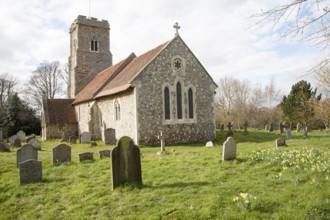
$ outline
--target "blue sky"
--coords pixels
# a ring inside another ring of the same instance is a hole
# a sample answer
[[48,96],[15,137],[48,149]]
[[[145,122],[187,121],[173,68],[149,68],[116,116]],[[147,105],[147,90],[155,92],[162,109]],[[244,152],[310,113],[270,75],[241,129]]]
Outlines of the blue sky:
[[[248,28],[256,22],[256,20],[247,18],[251,15],[274,6],[275,2],[263,0],[179,0],[138,0],[90,0],[91,8],[88,0],[15,0],[1,0],[0,7],[0,40],[0,73],[9,73],[18,77],[22,85],[28,80],[33,70],[44,60],[53,61],[58,60],[63,64],[67,62],[69,54],[69,28],[71,24],[78,15],[89,15],[89,10],[92,17],[108,20],[111,28],[110,37],[110,47],[115,62],[127,57],[131,52],[139,55],[174,37],[175,30],[173,28],[174,23],[178,21],[181,27],[179,31],[180,35],[216,82],[222,77],[229,76],[243,80],[249,80],[252,84],[267,85],[273,77],[276,86],[285,93],[289,92],[292,85],[302,79],[302,75],[321,60],[325,52],[318,48],[310,42],[282,41],[277,33],[273,33],[270,25]],[[310,75],[306,80],[315,83]],[[288,1],[278,0],[278,4]]]

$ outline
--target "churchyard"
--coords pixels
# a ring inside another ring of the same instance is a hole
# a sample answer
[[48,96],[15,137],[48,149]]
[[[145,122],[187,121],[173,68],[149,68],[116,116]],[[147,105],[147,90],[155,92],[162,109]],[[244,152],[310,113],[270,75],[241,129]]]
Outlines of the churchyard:
[[[20,172],[15,161],[18,148],[11,148],[9,152],[0,152],[0,219],[330,219],[330,142],[329,131],[311,131],[305,139],[304,132],[292,131],[292,138],[287,140],[285,133],[249,129],[249,133],[245,135],[243,130],[234,130],[234,138],[237,143],[236,160],[222,161],[223,143],[227,140],[226,131],[218,131],[214,147],[205,147],[205,143],[166,146],[166,154],[157,154],[161,146],[140,146],[142,175],[143,186],[125,184],[112,190],[111,164],[108,150],[113,149],[116,145],[107,145],[97,140],[97,147],[90,144],[68,144],[71,148],[71,156],[54,159],[53,154],[62,149],[67,150],[66,146],[62,145],[53,151],[54,147],[60,144],[60,140],[55,140],[43,142],[36,159],[42,162],[42,181],[37,183],[20,184]],[[79,161],[79,153],[91,152],[94,160]],[[279,137],[285,139],[285,145],[276,147],[276,141]],[[99,151],[103,151],[101,160]],[[55,163],[60,160],[64,163]]]

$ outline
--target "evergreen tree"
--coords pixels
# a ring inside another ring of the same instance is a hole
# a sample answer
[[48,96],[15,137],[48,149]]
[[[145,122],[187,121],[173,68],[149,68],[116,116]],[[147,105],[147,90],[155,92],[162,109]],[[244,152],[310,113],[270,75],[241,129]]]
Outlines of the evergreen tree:
[[321,100],[321,94],[316,97],[317,90],[315,87],[314,91],[309,82],[302,80],[292,86],[289,96],[284,96],[280,104],[285,120],[289,123],[291,128],[292,123],[299,122],[306,126],[310,125],[311,121],[314,119],[315,111],[315,103]]

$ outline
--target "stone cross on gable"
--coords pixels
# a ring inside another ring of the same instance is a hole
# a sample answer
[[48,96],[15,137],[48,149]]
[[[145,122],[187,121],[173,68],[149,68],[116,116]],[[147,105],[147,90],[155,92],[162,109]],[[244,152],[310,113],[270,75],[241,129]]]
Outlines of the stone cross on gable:
[[181,28],[178,23],[179,22],[176,22],[173,27],[177,30],[176,31],[175,36],[179,35],[178,29],[179,30]]

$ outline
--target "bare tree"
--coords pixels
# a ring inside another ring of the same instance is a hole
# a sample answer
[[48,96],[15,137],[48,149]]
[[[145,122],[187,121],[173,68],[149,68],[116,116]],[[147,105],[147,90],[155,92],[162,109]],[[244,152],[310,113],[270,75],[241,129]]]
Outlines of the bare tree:
[[7,74],[9,73],[4,73],[0,75],[0,105],[2,108],[4,104],[8,97],[14,92],[14,88],[18,83],[18,82],[17,78],[13,77],[14,76]]
[[57,61],[51,62],[51,63],[47,61],[43,61],[33,73],[31,77],[26,86],[27,88],[26,92],[30,97],[32,104],[38,107],[42,106],[41,105],[41,98],[44,97],[52,99],[57,95],[61,95],[63,90],[62,87],[62,71],[60,67],[60,63]]

